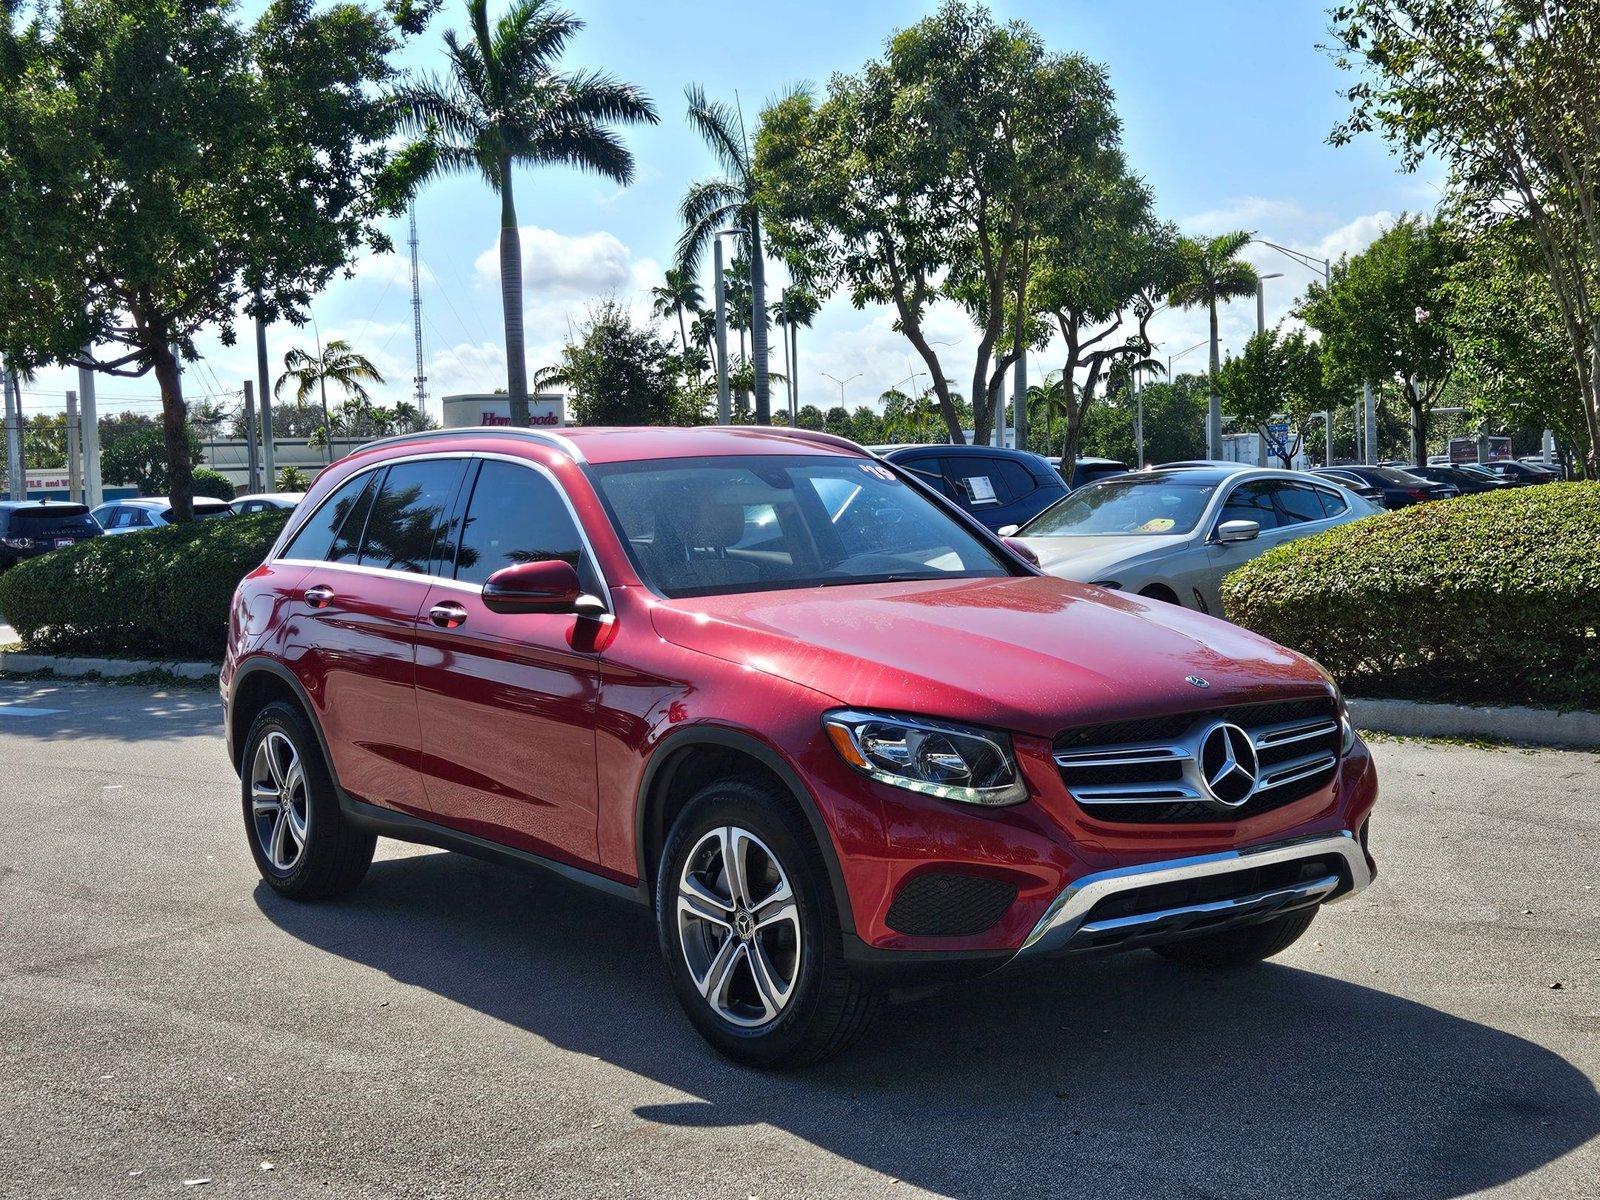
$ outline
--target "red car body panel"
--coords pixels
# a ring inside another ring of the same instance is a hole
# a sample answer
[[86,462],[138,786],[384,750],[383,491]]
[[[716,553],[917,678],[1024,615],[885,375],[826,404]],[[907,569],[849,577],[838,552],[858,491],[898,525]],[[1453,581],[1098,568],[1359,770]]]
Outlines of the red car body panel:
[[[405,453],[494,454],[540,463],[559,481],[583,527],[609,591],[607,616],[491,614],[472,587],[272,560],[242,581],[233,610],[222,689],[264,659],[292,672],[323,731],[340,786],[358,798],[631,884],[641,881],[640,801],[653,765],[682,736],[736,735],[783,766],[811,801],[844,888],[845,930],[878,951],[1000,951],[1018,948],[1049,903],[1072,880],[1097,870],[1360,827],[1377,799],[1375,771],[1359,741],[1326,788],[1253,819],[1185,824],[1135,824],[1095,820],[1072,800],[1051,757],[1053,735],[1072,726],[1330,693],[1328,678],[1306,658],[1204,614],[1032,573],[1019,563],[1015,577],[770,591],[667,601],[642,583],[583,464],[754,453],[859,455],[848,446],[753,430],[565,430],[566,444],[488,430],[365,449],[325,470],[300,508],[306,513],[355,470]],[[821,714],[839,706],[933,716],[1008,731],[1030,800],[986,810],[867,780],[844,763],[823,732]],[[1019,896],[995,927],[968,937],[907,937],[884,922],[899,886],[921,871],[955,866],[1015,883]],[[435,627],[428,609],[447,598],[469,609],[461,630]],[[323,581],[349,602],[312,610],[303,592]]]

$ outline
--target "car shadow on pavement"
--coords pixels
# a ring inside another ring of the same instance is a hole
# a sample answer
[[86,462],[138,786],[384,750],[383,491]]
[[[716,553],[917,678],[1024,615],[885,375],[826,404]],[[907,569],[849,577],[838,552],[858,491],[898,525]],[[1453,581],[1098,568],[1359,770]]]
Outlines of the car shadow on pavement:
[[894,1178],[945,1194],[1454,1198],[1518,1178],[1577,1148],[1600,1132],[1600,1098],[1581,1071],[1540,1045],[1378,990],[1279,963],[1233,973],[1187,971],[1148,953],[1065,962],[956,986],[887,1010],[854,1049],[827,1065],[785,1074],[739,1069],[708,1050],[681,1015],[660,966],[647,912],[553,878],[526,876],[457,855],[426,854],[377,862],[359,892],[337,905],[297,905],[258,885],[257,905],[285,933],[580,1054],[591,1055],[693,1097],[634,1109],[643,1120],[674,1126],[722,1129],[765,1124]]

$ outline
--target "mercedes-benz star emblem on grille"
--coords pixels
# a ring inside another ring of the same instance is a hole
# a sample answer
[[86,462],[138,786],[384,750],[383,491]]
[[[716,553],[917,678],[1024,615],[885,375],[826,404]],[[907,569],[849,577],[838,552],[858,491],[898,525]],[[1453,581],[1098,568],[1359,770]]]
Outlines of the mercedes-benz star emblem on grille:
[[1259,768],[1259,763],[1251,737],[1242,727],[1226,722],[1219,722],[1206,732],[1201,745],[1201,767],[1207,790],[1214,801],[1229,808],[1235,808],[1247,801],[1255,790]]
[[1209,682],[1205,679],[1196,675],[1190,675],[1185,678],[1188,683],[1195,687],[1204,689],[1209,687]]

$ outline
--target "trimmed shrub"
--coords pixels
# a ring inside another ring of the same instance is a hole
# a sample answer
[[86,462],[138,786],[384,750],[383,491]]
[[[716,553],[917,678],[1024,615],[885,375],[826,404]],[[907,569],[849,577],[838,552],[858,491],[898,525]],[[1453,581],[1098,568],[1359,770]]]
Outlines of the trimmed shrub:
[[225,649],[228,605],[237,582],[262,562],[287,520],[287,511],[206,520],[129,534],[96,538],[22,562],[0,576],[0,616],[13,625],[29,650],[44,653],[96,653],[148,658],[220,659]]
[[228,501],[234,500],[236,494],[235,485],[222,473],[211,468],[201,466],[194,469],[192,473],[193,494]]
[[1600,483],[1551,484],[1424,504],[1373,517],[1275,548],[1229,575],[1222,589],[1229,619],[1320,661],[1354,694],[1489,703],[1523,703],[1555,707],[1600,706]]

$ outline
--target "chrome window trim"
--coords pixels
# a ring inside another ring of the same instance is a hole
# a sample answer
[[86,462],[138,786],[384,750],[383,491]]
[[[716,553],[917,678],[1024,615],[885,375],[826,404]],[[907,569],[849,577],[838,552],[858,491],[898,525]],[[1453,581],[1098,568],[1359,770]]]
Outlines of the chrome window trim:
[[[560,497],[579,536],[583,553],[587,555],[602,593],[600,597],[607,614],[614,614],[610,586],[585,527],[560,479],[546,465],[513,455],[493,452],[461,451],[433,451],[389,458],[365,466],[347,476],[291,532],[286,529],[282,544],[286,548],[329,500],[347,484],[364,475],[393,466],[417,461],[456,460],[468,465],[476,461],[501,461],[531,469],[543,475]],[[481,596],[483,586],[429,573],[412,572],[318,559],[291,558],[277,553],[269,560],[286,565],[333,569],[385,578],[426,581],[449,588]],[[470,508],[470,495],[465,498]]]
[[[1108,896],[1162,884],[1244,871],[1257,867],[1338,854],[1348,872],[1349,887],[1321,902],[1337,902],[1365,889],[1374,879],[1363,849],[1352,830],[1340,830],[1334,835],[1323,834],[1190,857],[1133,865],[1085,875],[1069,884],[1049,905],[1019,949],[1017,955],[1069,948],[1093,907]],[[1173,909],[1146,914],[1153,924]]]

